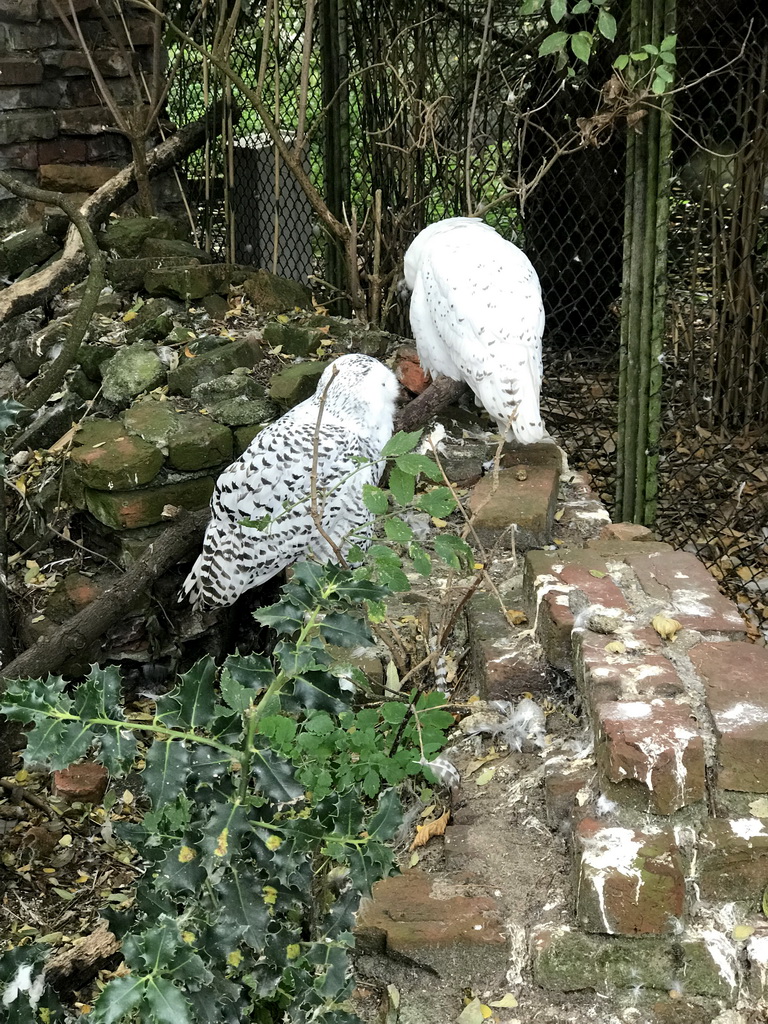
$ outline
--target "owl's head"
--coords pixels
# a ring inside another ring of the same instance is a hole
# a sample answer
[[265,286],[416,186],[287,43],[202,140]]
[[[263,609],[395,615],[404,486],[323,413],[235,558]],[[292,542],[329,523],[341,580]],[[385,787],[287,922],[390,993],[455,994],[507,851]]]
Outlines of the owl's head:
[[466,229],[474,230],[481,228],[493,229],[477,218],[463,217],[455,217],[438,221],[423,229],[415,238],[407,250],[404,257],[404,278],[407,288],[412,292],[424,257],[433,244],[439,241],[440,236],[448,233]]
[[319,380],[314,399],[320,401],[325,395],[325,407],[337,413],[344,413],[365,426],[378,421],[390,422],[390,430],[400,386],[393,372],[377,359],[363,354],[348,354],[335,359],[324,371]]

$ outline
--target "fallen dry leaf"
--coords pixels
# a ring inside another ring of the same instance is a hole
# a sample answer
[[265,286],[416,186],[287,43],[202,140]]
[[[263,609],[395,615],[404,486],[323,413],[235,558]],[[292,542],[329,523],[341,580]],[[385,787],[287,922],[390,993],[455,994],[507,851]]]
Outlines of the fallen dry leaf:
[[506,615],[510,623],[515,626],[527,624],[528,618],[524,611],[516,609],[506,610]]
[[443,835],[446,829],[450,815],[450,811],[447,811],[438,818],[417,827],[417,833],[413,840],[409,849],[411,851],[426,845],[432,837]]
[[657,614],[650,622],[655,631],[663,638],[671,641],[675,639],[676,634],[683,628],[681,623],[677,620],[661,614]]

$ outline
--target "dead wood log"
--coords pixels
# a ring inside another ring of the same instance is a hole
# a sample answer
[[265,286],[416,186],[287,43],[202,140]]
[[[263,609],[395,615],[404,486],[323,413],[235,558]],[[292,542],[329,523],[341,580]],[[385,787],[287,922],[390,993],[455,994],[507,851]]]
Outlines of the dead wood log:
[[97,928],[91,933],[77,940],[71,945],[63,948],[47,961],[45,968],[46,979],[60,995],[78,990],[91,982],[101,970],[114,961],[120,955],[120,943],[112,933],[106,923],[100,922]]
[[56,629],[42,637],[33,645],[0,670],[0,693],[4,688],[4,680],[23,678],[37,678],[56,671],[70,658],[81,653],[122,618],[128,610],[135,606],[156,579],[200,545],[211,512],[207,509],[192,513],[181,510],[173,522],[149,548],[130,570],[98,598]]
[[427,425],[433,417],[444,408],[454,402],[469,389],[463,381],[456,381],[446,377],[439,377],[428,386],[422,394],[418,396],[400,410],[395,418],[394,431],[414,431]]
[[[88,262],[79,231],[72,224],[68,231],[63,255],[60,259],[22,281],[15,282],[0,294],[0,325],[14,316],[37,307],[57,294],[63,288],[84,276]],[[133,163],[116,174],[85,201],[80,211],[92,228],[96,228],[120,205],[138,191]],[[205,139],[209,119],[206,117],[178,131],[147,154],[147,171],[150,177],[154,177],[168,169],[200,146]]]

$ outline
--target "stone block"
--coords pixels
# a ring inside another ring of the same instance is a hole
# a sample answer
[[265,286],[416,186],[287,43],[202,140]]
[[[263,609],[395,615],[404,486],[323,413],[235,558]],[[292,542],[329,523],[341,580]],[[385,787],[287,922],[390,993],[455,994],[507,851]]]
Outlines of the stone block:
[[718,819],[705,822],[699,835],[697,865],[697,882],[703,899],[717,901],[730,900],[747,902],[752,910],[761,910],[763,894],[768,886],[768,821],[752,817],[739,819]]
[[355,931],[361,941],[366,942],[366,934],[384,935],[385,948],[389,951],[415,957],[437,969],[445,964],[445,956],[453,953],[452,962],[457,966],[457,973],[451,972],[452,980],[457,983],[480,979],[492,987],[494,975],[503,977],[507,964],[507,940],[499,906],[493,897],[474,894],[477,888],[451,876],[434,877],[413,868],[398,876],[381,880],[373,886],[373,898],[361,906]]
[[591,989],[602,993],[616,989],[670,991],[681,990],[690,996],[703,996],[731,1000],[735,995],[735,980],[728,971],[724,971],[722,958],[718,961],[704,939],[680,941],[649,936],[640,941],[629,938],[588,935],[567,926],[540,925],[533,931],[532,940],[534,981],[542,987],[566,992]]
[[122,169],[115,166],[93,165],[72,165],[55,163],[41,165],[38,170],[38,180],[41,188],[68,193],[73,192],[92,192],[97,190]]
[[79,802],[83,803],[96,804],[100,803],[106,791],[108,780],[108,771],[102,764],[88,762],[71,766],[66,769],[54,772],[53,786],[55,794],[67,803]]
[[53,140],[39,142],[37,146],[37,153],[38,163],[43,164],[61,163],[66,164],[85,163],[87,158],[87,150],[86,143],[80,139],[61,137]]
[[104,492],[86,489],[85,494],[86,507],[99,521],[114,529],[133,529],[161,522],[163,509],[166,504],[176,505],[192,511],[206,507],[213,492],[215,481],[210,477],[197,477],[180,483],[167,484],[141,490]]
[[197,413],[183,413],[178,415],[178,428],[170,435],[168,460],[170,465],[179,470],[192,471],[230,463],[233,456],[233,439],[231,430],[208,417]]
[[79,108],[62,108],[57,111],[58,128],[63,134],[80,135],[100,135],[108,128],[114,127],[114,117],[106,107],[98,105]]
[[620,523],[609,523],[602,529],[599,540],[604,541],[616,541],[621,542],[634,541],[654,543],[658,543],[658,538],[649,528],[635,523],[622,522]]
[[633,632],[622,632],[620,639],[583,629],[574,636],[574,671],[582,693],[592,708],[605,702],[676,697],[684,692],[685,687],[676,669],[670,661],[656,650],[660,643],[660,636],[651,629],[633,629]]
[[58,242],[46,234],[40,225],[35,225],[16,234],[0,243],[0,276],[14,278],[29,267],[42,264],[57,252],[59,248]]
[[57,133],[55,110],[31,109],[22,111],[6,112],[0,120],[0,145],[7,145],[39,139],[52,139]]
[[254,424],[240,427],[234,430],[234,436],[233,457],[238,458],[249,446],[251,442],[264,427],[260,424]]
[[546,766],[544,784],[544,790],[548,824],[553,828],[557,829],[584,815],[593,795],[594,771],[588,767],[580,765],[563,767],[559,764],[551,763]]
[[316,353],[323,340],[327,340],[327,333],[319,330],[297,324],[272,322],[265,325],[263,332],[263,340],[274,348],[279,346],[282,354],[286,354],[306,358]]
[[0,19],[3,22],[29,22],[36,23],[40,18],[38,0],[0,0]]
[[748,985],[750,996],[762,1006],[768,1005],[768,931],[763,927],[750,937],[746,945],[748,969]]
[[601,770],[609,781],[618,785],[611,795],[620,800],[624,794],[630,804],[641,803],[642,809],[661,814],[670,814],[684,807],[701,801],[705,794],[705,770],[704,745],[688,706],[668,700],[656,699],[652,701],[625,701],[602,704],[596,708],[597,756]]
[[718,786],[725,790],[768,793],[768,649],[745,642],[721,642],[701,642],[690,650],[690,657],[694,667],[704,681],[708,705],[714,721],[717,742]]
[[188,266],[188,259],[178,257],[168,258],[122,258],[110,260],[107,266],[107,278],[116,290],[131,292],[142,290],[145,276],[150,272],[163,268],[184,267]]
[[91,603],[105,591],[107,585],[103,579],[85,575],[76,571],[68,573],[49,596],[45,607],[46,617],[56,622],[62,623]]
[[26,85],[35,85],[43,80],[43,69],[39,60],[29,56],[5,56],[0,58],[0,87]]
[[211,255],[183,238],[175,237],[159,237],[155,235],[150,235],[143,244],[139,255],[146,257],[164,257],[168,256],[183,257],[190,261],[196,261],[201,264],[209,264]]
[[484,700],[504,699],[508,700],[527,692],[541,692],[548,688],[548,670],[541,658],[531,652],[530,643],[518,639],[521,630],[513,627],[499,605],[497,598],[492,594],[475,593],[467,605],[468,634],[470,647],[470,671],[472,682]]
[[541,547],[551,542],[553,521],[559,482],[559,471],[553,467],[530,465],[524,472],[519,468],[499,471],[498,485],[494,486],[493,473],[486,474],[473,488],[469,499],[469,509],[473,517],[473,525],[482,544],[492,546],[513,523],[515,528],[508,536],[518,551]]
[[128,347],[119,349],[102,370],[103,394],[107,400],[121,406],[127,405],[131,399],[142,393],[150,391],[166,382],[167,369],[154,348],[150,343],[137,343]]
[[577,826],[575,836],[578,875],[576,917],[580,926],[588,932],[627,936],[675,934],[685,907],[685,879],[681,857],[672,829],[640,830],[618,827],[604,827],[595,819],[584,819]]
[[179,365],[168,374],[168,381],[170,392],[190,397],[194,388],[228,374],[237,367],[252,368],[262,356],[262,351],[257,341],[247,338],[219,346],[209,351],[196,354],[192,357],[182,356]]
[[642,588],[651,599],[662,604],[666,612],[687,628],[703,631],[714,631],[740,635],[746,632],[745,623],[735,606],[720,593],[714,579],[702,563],[692,553],[680,551],[662,552],[649,551],[630,555],[625,560],[633,569]]
[[[49,24],[10,23],[3,15],[0,19],[0,52],[17,51],[38,51],[55,45],[58,40],[57,26]],[[5,0],[6,3],[12,3],[15,9],[19,7],[17,0]],[[41,100],[37,105],[41,106],[45,105],[45,101]],[[29,0],[21,0],[22,6]]]
[[163,252],[151,253],[142,251],[149,239],[180,240],[184,235],[184,230],[178,223],[167,217],[125,217],[110,220],[99,238],[100,245],[120,258],[133,258],[141,256],[156,257],[175,255]]
[[264,269],[260,269],[254,273],[248,274],[243,283],[243,291],[258,312],[269,313],[278,313],[289,312],[297,308],[311,308],[311,294],[308,288],[298,282],[275,275]]
[[85,486],[97,490],[109,491],[126,489],[147,484],[156,477],[164,462],[163,455],[156,446],[128,433],[124,424],[110,420],[92,420],[87,422],[75,436],[74,446],[70,453],[69,460],[79,478]]
[[269,391],[271,398],[284,409],[291,408],[308,398],[315,392],[320,377],[329,362],[311,361],[303,363],[297,363],[287,367],[272,376]]
[[165,295],[178,298],[187,303],[195,301],[229,286],[223,273],[223,265],[212,264],[194,265],[186,257],[187,266],[168,267],[163,259],[162,267],[146,272],[144,280],[144,288],[150,295]]

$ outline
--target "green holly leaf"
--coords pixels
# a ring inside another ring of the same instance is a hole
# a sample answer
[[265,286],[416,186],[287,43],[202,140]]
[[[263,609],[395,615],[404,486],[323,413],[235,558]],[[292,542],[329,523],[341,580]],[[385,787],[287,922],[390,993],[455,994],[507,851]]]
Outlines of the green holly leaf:
[[289,635],[301,629],[304,623],[304,610],[284,602],[279,602],[273,605],[258,609],[254,614],[254,618],[263,625],[271,626],[278,634]]
[[399,456],[411,451],[419,443],[423,430],[413,432],[398,432],[394,434],[381,450],[381,457],[388,458]]
[[319,626],[319,631],[326,641],[332,645],[350,648],[361,646],[369,646],[373,642],[367,625],[363,619],[340,613],[329,613],[322,621]]
[[242,655],[236,654],[228,656],[223,666],[220,683],[221,696],[233,711],[242,712],[247,706],[254,699],[275,680],[274,668],[268,658],[258,654]]
[[259,789],[266,798],[277,803],[290,803],[303,795],[304,789],[296,780],[293,767],[280,758],[270,749],[265,747],[255,749],[252,754],[251,771],[257,782]]
[[146,758],[146,766],[142,774],[142,778],[146,792],[154,808],[158,809],[169,803],[174,802],[185,786],[188,776],[191,754],[187,745],[175,740],[155,740],[149,748]]
[[339,679],[330,673],[317,671],[318,672],[304,672],[293,680],[292,701],[288,694],[282,704],[289,710],[296,710],[300,708],[325,711],[334,714],[338,714],[347,709],[351,695],[344,696],[340,688]]
[[242,866],[233,868],[213,885],[217,895],[222,922],[233,937],[232,949],[240,939],[245,942],[257,953],[261,953],[264,946],[267,930],[270,920],[268,905],[259,896],[264,883],[250,867]]
[[377,809],[368,822],[367,831],[370,838],[382,842],[386,842],[392,838],[402,823],[402,805],[396,790],[388,789],[380,795]]
[[154,1024],[193,1024],[193,1019],[191,1015],[191,1006],[182,993],[170,979],[154,976],[146,987],[145,1004],[151,1015],[148,1019]]
[[214,685],[216,673],[216,664],[209,655],[198,662],[186,673],[180,676],[176,687],[169,693],[158,699],[158,717],[163,723],[172,727],[192,730],[208,726],[214,717],[215,709],[215,700]]
[[109,1024],[130,1019],[132,1013],[143,1000],[145,989],[145,978],[130,976],[113,979],[106,986],[99,997],[89,1018],[97,1024]]
[[21,413],[27,411],[27,407],[12,399],[2,399],[0,402],[0,433],[5,433],[15,425]]

